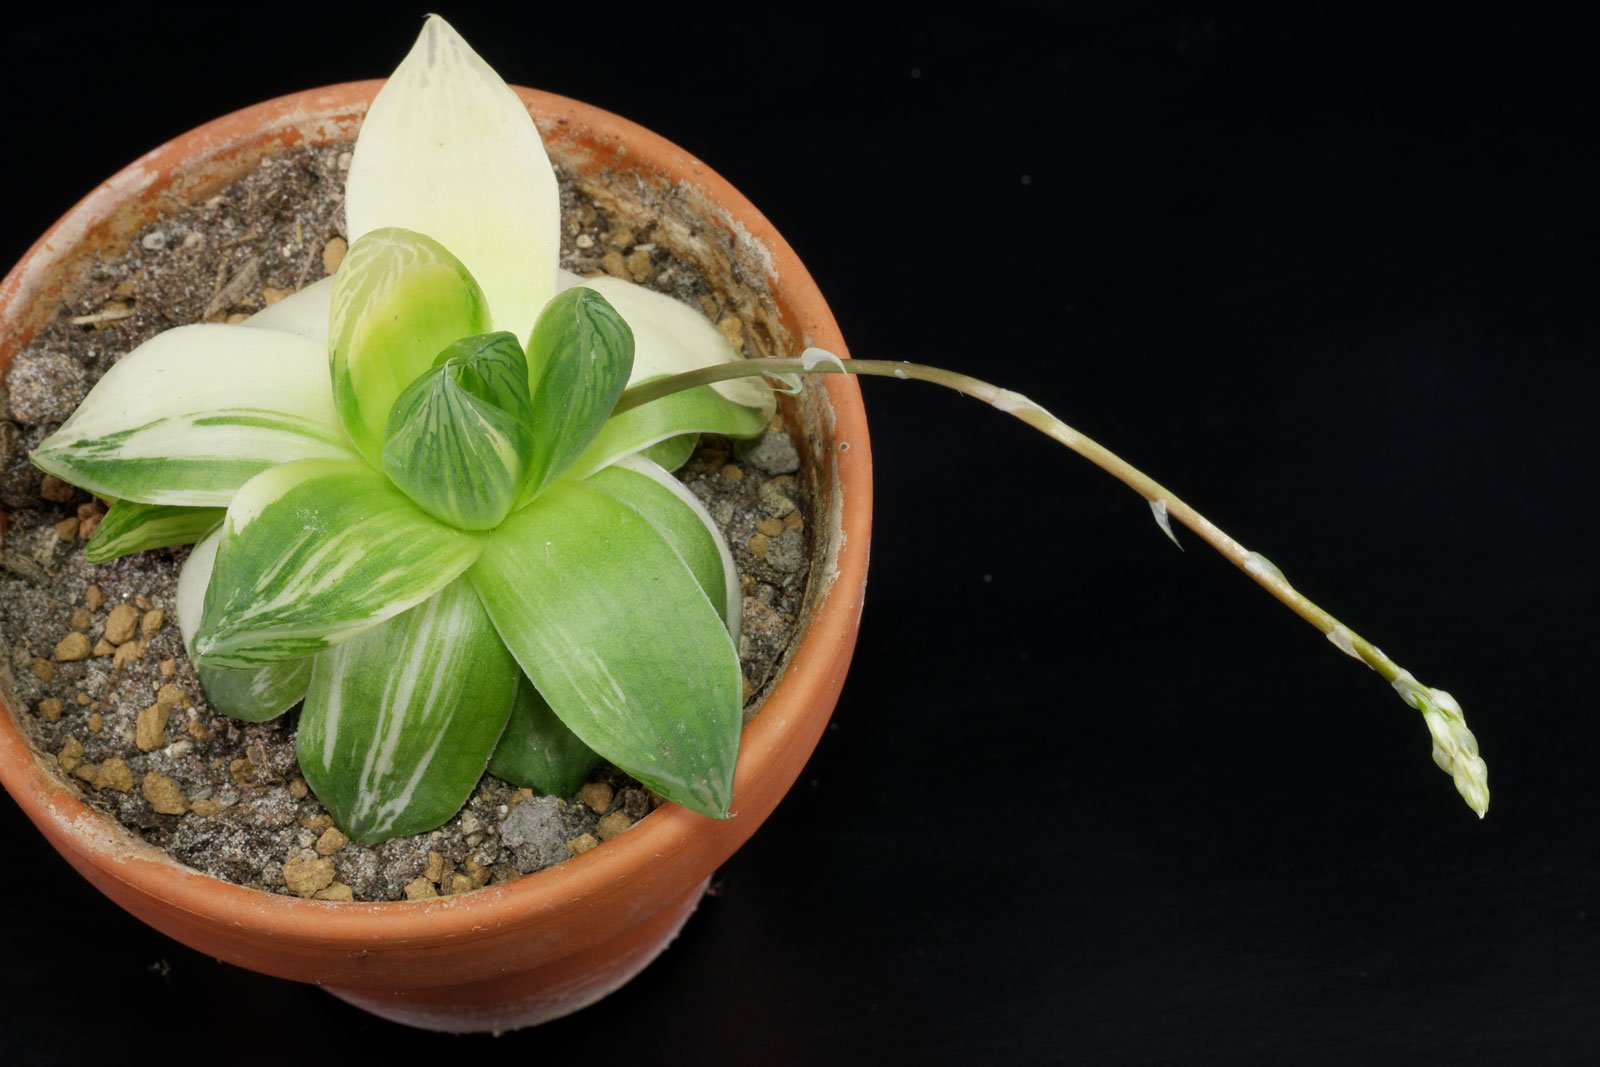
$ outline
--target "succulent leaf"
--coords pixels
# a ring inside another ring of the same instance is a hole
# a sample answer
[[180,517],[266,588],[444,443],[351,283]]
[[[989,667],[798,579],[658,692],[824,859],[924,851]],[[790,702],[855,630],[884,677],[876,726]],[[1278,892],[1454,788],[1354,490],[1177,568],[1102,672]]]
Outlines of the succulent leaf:
[[687,434],[712,433],[735,438],[757,437],[766,427],[771,416],[761,409],[740,405],[720,395],[713,386],[701,386],[669,395],[612,416],[584,452],[571,465],[567,472],[571,477],[583,478],[615,462],[622,457]]
[[200,323],[172,329],[149,339],[110,368],[70,418],[30,455],[34,463],[55,476],[107,498],[186,507],[225,507],[238,489],[257,474],[282,462],[312,458],[342,459],[352,455],[329,392],[325,349],[310,340],[277,330]]
[[582,787],[600,758],[562,723],[531,682],[521,676],[510,718],[489,762],[489,773],[514,785],[530,788],[541,794],[568,797]]
[[503,329],[525,338],[541,309],[554,293],[559,244],[559,188],[535,125],[521,100],[443,18],[429,17],[416,43],[371,104],[356,144],[346,184],[347,231],[353,241],[378,228],[401,227],[430,235],[456,254],[483,286],[494,322],[455,335]]
[[382,466],[393,482],[430,515],[462,529],[481,530],[497,526],[511,508],[521,487],[532,442],[533,417],[530,407],[527,364],[516,338],[507,332],[463,338],[438,355],[434,367],[411,384],[393,405],[382,451]]
[[587,746],[666,797],[707,816],[727,817],[741,723],[742,684],[736,649],[718,613],[678,554],[637,511],[585,483],[562,480],[550,486],[532,505],[512,514],[486,541],[482,555],[468,573],[503,641],[558,716]]
[[325,348],[328,340],[331,301],[334,282],[333,277],[325,277],[250,316],[241,325],[257,328],[273,329],[294,334],[317,342]]
[[228,511],[194,646],[204,665],[248,667],[314,654],[428,598],[466,569],[478,555],[482,538],[445,526],[423,512],[383,476],[359,461],[303,461],[272,468],[242,488]]
[[341,418],[362,454],[377,462],[390,413],[399,395],[432,365],[441,351],[461,338],[488,331],[488,310],[477,282],[457,258],[430,236],[388,227],[366,234],[352,246],[333,281],[329,333],[333,396]]
[[584,484],[594,487],[634,509],[647,520],[687,565],[737,641],[739,635],[742,611],[742,595],[734,559],[721,533],[707,511],[690,490],[661,467],[639,456],[630,456],[584,480]]
[[302,774],[338,824],[355,842],[368,843],[434,829],[452,817],[463,805],[481,777],[510,714],[520,674],[466,578],[459,577],[426,601],[316,656],[298,732],[297,753]]
[[92,563],[103,563],[138,551],[195,543],[222,521],[225,511],[219,508],[195,508],[145,504],[132,501],[114,501],[84,548],[84,558]]
[[670,472],[678,470],[691,458],[699,443],[699,433],[686,433],[677,435],[655,443],[639,450],[638,454]]
[[631,329],[603,297],[590,288],[579,287],[566,290],[551,300],[539,317],[530,338],[527,352],[532,398],[532,447],[523,499],[531,498],[570,465],[600,432],[629,379],[633,363],[634,345]]
[[[700,311],[669,296],[611,276],[582,277],[563,271],[557,282],[562,290],[577,286],[593,288],[611,304],[634,331],[635,357],[630,384],[656,377],[737,360],[742,357],[725,336]],[[761,409],[769,419],[776,403],[771,389],[759,377],[718,383],[712,387],[717,393],[738,404]]]
[[[258,667],[240,669],[196,664],[196,672],[207,699],[220,711],[233,718],[254,722],[267,721],[280,715],[302,700],[309,684],[312,660],[307,657]],[[176,611],[183,640],[192,658],[194,635],[198,629],[206,592],[214,567],[221,531],[219,525],[195,546],[181,570],[176,593]]]

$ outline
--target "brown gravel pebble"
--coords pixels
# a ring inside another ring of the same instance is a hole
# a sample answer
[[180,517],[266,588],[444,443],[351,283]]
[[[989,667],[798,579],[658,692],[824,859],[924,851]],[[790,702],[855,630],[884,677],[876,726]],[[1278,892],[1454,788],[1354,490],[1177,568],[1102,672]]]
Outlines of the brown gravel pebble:
[[106,601],[105,595],[98,584],[89,584],[85,590],[85,604],[90,611],[97,611]]
[[54,528],[59,539],[63,541],[71,541],[77,539],[79,531],[79,521],[76,516],[70,516],[54,524]]
[[585,833],[567,842],[568,846],[573,855],[581,854],[598,846],[600,842],[593,834]]
[[132,640],[116,646],[113,656],[113,669],[121,669],[129,663],[139,660],[143,658],[146,646],[142,641]]
[[348,251],[348,244],[344,238],[336,236],[329,239],[323,248],[322,259],[325,274],[330,276],[336,273]]
[[744,475],[743,469],[736,465],[732,464],[728,464],[722,468],[721,474],[724,479],[735,483],[742,482]]
[[404,886],[403,892],[407,900],[413,901],[434,898],[438,896],[437,890],[434,884],[425,877],[419,877]]
[[97,785],[101,788],[110,789],[120,793],[129,793],[133,785],[133,775],[128,763],[122,758],[114,757],[106,760],[101,764]]
[[155,772],[147,772],[141,783],[141,792],[153,811],[160,814],[175,815],[182,815],[188,808],[187,801],[177,783],[171,778]]
[[152,609],[145,614],[140,624],[140,633],[147,638],[155,636],[160,630],[164,622],[165,616],[163,609]]
[[291,795],[297,800],[303,800],[309,793],[309,787],[303,778],[296,777],[289,784],[289,790]]
[[75,608],[70,617],[69,626],[74,630],[80,632],[87,632],[92,624],[92,614],[85,608]]
[[426,865],[423,876],[429,881],[438,884],[444,876],[445,868],[444,857],[436,851],[428,853]]
[[769,539],[765,534],[757,533],[746,542],[745,548],[751,555],[761,558],[765,556],[769,545]]
[[140,711],[136,720],[135,744],[140,751],[147,752],[153,751],[164,743],[166,729],[170,714],[170,708],[158,702]]
[[341,902],[353,902],[354,898],[353,891],[349,885],[339,882],[335,882],[313,894],[313,899],[322,901]]
[[174,710],[193,706],[193,700],[185,690],[174,684],[164,684],[159,687],[156,698],[158,704],[170,710]]
[[93,650],[93,655],[97,657],[111,656],[115,654],[117,646],[102,637],[96,644]]
[[103,718],[100,712],[92,712],[88,718],[87,726],[90,733],[94,734],[98,734],[103,727]]
[[71,500],[75,491],[72,486],[51,475],[47,474],[42,477],[39,494],[44,500],[54,503],[65,503]]
[[158,672],[161,678],[172,678],[176,671],[176,663],[175,659],[169,658],[161,662],[158,667]]
[[782,522],[778,519],[769,517],[758,523],[757,528],[761,534],[769,539],[779,536],[785,528]]
[[642,249],[634,252],[627,257],[625,264],[628,274],[635,283],[645,283],[652,275],[652,264],[650,252]]
[[75,738],[69,738],[62,747],[57,756],[59,764],[63,771],[70,773],[80,764],[85,750],[83,745]]
[[301,852],[285,863],[282,872],[285,885],[296,895],[307,898],[331,885],[335,877],[335,867],[332,860]]
[[193,799],[190,803],[190,811],[195,815],[201,818],[209,818],[215,816],[221,809],[220,801],[213,797]]
[[625,279],[629,277],[626,261],[620,252],[613,250],[605,254],[601,259],[600,263],[602,268],[607,274],[620,279]]
[[109,611],[104,632],[105,639],[118,647],[134,638],[138,622],[138,611],[131,603],[119,603]]
[[54,676],[54,663],[39,657],[34,657],[31,667],[32,674],[42,682],[50,682]]
[[583,786],[579,792],[579,799],[598,814],[603,814],[609,810],[613,797],[614,791],[612,786],[603,782],[592,782]]
[[330,827],[321,834],[315,844],[314,849],[320,856],[330,856],[339,851],[349,842],[349,837],[336,828]]
[[43,721],[51,723],[58,722],[61,717],[63,709],[62,702],[56,698],[48,698],[38,702],[37,713]]
[[608,841],[629,829],[635,820],[623,811],[615,811],[599,820],[596,832],[601,841]]
[[448,890],[451,895],[467,892],[475,888],[472,879],[463,873],[455,873],[450,876]]

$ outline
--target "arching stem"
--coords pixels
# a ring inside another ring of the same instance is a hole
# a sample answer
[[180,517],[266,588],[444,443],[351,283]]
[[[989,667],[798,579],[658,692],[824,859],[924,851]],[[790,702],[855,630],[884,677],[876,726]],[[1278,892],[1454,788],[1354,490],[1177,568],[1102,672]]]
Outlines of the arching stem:
[[1168,517],[1176,519],[1320,632],[1342,651],[1366,664],[1391,684],[1408,705],[1421,712],[1434,740],[1434,761],[1451,776],[1466,802],[1482,817],[1488,806],[1486,769],[1456,701],[1446,692],[1423,686],[1379,649],[1294,588],[1279,569],[1259,553],[1250,551],[1173,493],[1109,449],[1082,434],[1024,396],[966,375],[921,364],[878,360],[843,360],[814,348],[798,358],[755,358],[725,363],[646,381],[625,390],[613,412],[618,413],[683,390],[744,377],[834,373],[921,381],[940,385],[981,401],[1024,422],[1098,466],[1147,499],[1164,530],[1171,536]]

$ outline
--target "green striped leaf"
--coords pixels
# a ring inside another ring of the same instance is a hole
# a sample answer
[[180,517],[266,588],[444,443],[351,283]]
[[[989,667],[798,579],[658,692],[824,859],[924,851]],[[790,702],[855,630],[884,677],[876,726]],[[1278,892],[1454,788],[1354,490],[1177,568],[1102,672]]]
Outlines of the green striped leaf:
[[421,508],[442,521],[464,529],[481,530],[496,527],[509,511],[522,486],[532,433],[527,364],[516,338],[507,332],[462,339],[442,352],[433,367],[402,393],[391,413],[382,452],[383,469]]
[[728,400],[707,385],[673,394],[630,409],[607,420],[600,433],[568,470],[570,477],[583,478],[627,455],[685,434],[712,433],[735,438],[757,437],[766,427],[771,415],[761,409],[743,406]]
[[489,314],[482,290],[463,264],[433,237],[401,229],[387,228],[369,232],[353,244],[333,280],[329,334],[334,402],[352,439],[367,458],[378,461],[390,412],[397,398],[419,375],[431,368],[441,351],[463,337],[485,333],[489,328]]
[[301,773],[340,827],[356,842],[365,844],[430,830],[446,822],[463,806],[483,773],[510,714],[521,673],[487,617],[469,582],[462,576],[419,605],[317,656],[299,725],[297,752]]
[[638,456],[630,456],[588,478],[585,483],[630,506],[645,518],[685,562],[737,641],[742,613],[742,594],[734,559],[718,527],[697,497],[666,470]]
[[298,335],[317,342],[325,348],[328,337],[333,278],[329,277],[319,280],[250,316],[241,325],[257,328],[273,329]]
[[[302,700],[311,676],[312,656],[254,668],[238,669],[196,664],[196,672],[207,699],[220,711],[233,718],[254,722],[267,721],[280,715]],[[186,648],[193,658],[193,640],[200,623],[206,590],[213,572],[221,531],[219,525],[194,547],[180,572],[175,605],[180,629]]]
[[92,563],[104,563],[131,553],[153,549],[195,543],[222,521],[225,511],[219,508],[193,508],[146,504],[130,501],[114,501],[83,550],[85,558]]
[[[611,276],[582,277],[563,271],[557,280],[562,291],[577,285],[594,289],[610,303],[634,331],[635,355],[630,385],[651,378],[742,359],[742,355],[700,311],[669,296]],[[710,388],[733,402],[762,410],[769,419],[776,403],[771,388],[759,377],[718,383]]]
[[521,677],[510,718],[489,762],[489,772],[504,781],[547,795],[569,797],[584,785],[600,758],[561,722],[530,681]]
[[225,507],[242,485],[263,470],[286,461],[313,458],[346,458],[352,454],[331,399],[325,348],[305,338],[276,330],[202,324],[175,328],[154,337],[117,362],[101,379],[70,418],[30,455],[35,464],[53,475],[107,498],[188,507]]
[[521,100],[442,18],[429,17],[415,46],[377,95],[364,119],[347,177],[345,193],[347,228],[352,240],[380,227],[401,227],[432,236],[460,258],[482,285],[495,318],[493,324],[460,331],[458,336],[498,329],[526,338],[540,310],[555,292],[554,278],[559,251],[560,191],[535,125]]
[[558,717],[590,748],[668,798],[710,817],[727,817],[740,730],[742,685],[737,654],[726,628],[693,575],[670,545],[633,509],[585,483],[562,480],[552,485],[530,506],[514,514],[490,536],[469,575],[501,637]]
[[532,447],[523,499],[529,499],[567,468],[599,434],[628,380],[633,362],[633,337],[629,326],[594,289],[579,287],[566,290],[551,300],[540,316],[528,344],[528,359],[532,398]]
[[427,599],[468,567],[480,551],[481,538],[441,524],[418,508],[380,474],[358,461],[303,461],[276,467],[242,487],[227,515],[195,645],[202,662],[213,666],[248,667],[312,654]]

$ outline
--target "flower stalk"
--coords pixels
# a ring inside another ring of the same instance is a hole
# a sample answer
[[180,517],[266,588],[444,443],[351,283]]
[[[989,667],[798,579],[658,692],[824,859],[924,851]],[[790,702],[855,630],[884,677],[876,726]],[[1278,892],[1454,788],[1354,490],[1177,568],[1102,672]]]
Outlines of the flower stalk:
[[1422,713],[1434,741],[1433,756],[1440,768],[1451,775],[1464,800],[1482,819],[1488,808],[1487,770],[1457,702],[1446,692],[1422,685],[1377,647],[1296,589],[1278,568],[1258,552],[1251,551],[1170,490],[1108,448],[1076,430],[1027,397],[964,374],[922,364],[886,360],[842,359],[818,349],[810,349],[797,358],[758,358],[697,369],[636,384],[624,392],[613,412],[618,414],[692,388],[743,377],[769,376],[794,389],[793,376],[804,374],[842,374],[920,381],[939,385],[981,401],[1024,422],[1099,467],[1148,500],[1167,536],[1173,536],[1168,521],[1174,518],[1330,640],[1337,648],[1376,671],[1410,706]]

